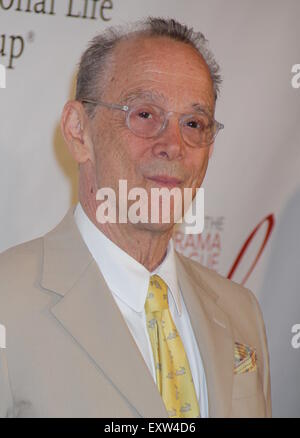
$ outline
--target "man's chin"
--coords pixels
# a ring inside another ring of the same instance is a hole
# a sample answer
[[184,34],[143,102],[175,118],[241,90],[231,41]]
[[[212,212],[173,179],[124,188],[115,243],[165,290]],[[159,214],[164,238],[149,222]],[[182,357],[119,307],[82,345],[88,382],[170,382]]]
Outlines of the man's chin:
[[150,223],[152,222],[145,223],[139,222],[131,225],[136,228],[136,229],[148,231],[155,233],[165,233],[169,231],[170,232],[172,231],[175,225],[175,223],[159,223],[161,222],[155,223]]

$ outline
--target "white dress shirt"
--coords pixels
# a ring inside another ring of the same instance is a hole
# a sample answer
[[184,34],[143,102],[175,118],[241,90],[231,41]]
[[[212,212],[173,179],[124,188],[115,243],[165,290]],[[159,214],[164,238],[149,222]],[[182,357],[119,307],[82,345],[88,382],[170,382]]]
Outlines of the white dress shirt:
[[96,262],[133,337],[155,382],[156,378],[155,367],[150,339],[147,330],[144,306],[148,290],[150,275],[157,274],[164,280],[168,287],[168,297],[169,307],[173,320],[182,340],[188,359],[194,383],[202,419],[208,417],[208,398],[205,374],[200,354],[190,321],[177,280],[176,267],[174,257],[174,248],[172,238],[169,242],[166,255],[163,261],[154,271],[150,272],[143,266],[109,239],[93,224],[85,213],[79,202],[74,210],[74,218],[84,241]]

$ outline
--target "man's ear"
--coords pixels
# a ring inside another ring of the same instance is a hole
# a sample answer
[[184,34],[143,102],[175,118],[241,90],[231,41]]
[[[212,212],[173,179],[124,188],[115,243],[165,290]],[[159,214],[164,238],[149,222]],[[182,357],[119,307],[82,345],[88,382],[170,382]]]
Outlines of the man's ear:
[[81,103],[72,99],[66,103],[62,112],[60,124],[62,134],[70,152],[74,159],[79,163],[83,163],[90,159],[93,163],[93,150],[92,143],[89,137],[89,121],[87,116]]
[[214,143],[212,143],[209,147],[209,157],[210,159],[213,152],[214,144]]

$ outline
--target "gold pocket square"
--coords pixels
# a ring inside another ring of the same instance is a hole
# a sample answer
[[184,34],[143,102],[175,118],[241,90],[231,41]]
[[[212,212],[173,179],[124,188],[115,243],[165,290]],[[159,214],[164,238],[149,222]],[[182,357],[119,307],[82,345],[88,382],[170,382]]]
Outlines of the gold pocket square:
[[256,350],[249,346],[235,341],[234,352],[234,374],[238,374],[255,371],[257,368],[256,362],[257,362]]

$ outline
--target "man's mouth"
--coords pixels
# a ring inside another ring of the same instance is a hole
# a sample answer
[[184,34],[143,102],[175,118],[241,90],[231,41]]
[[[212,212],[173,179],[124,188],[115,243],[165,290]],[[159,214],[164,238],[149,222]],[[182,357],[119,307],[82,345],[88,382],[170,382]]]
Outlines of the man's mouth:
[[182,182],[182,180],[178,178],[165,175],[157,175],[153,176],[148,176],[145,178],[154,182],[158,185],[162,187],[172,188],[175,187],[179,187]]

